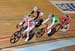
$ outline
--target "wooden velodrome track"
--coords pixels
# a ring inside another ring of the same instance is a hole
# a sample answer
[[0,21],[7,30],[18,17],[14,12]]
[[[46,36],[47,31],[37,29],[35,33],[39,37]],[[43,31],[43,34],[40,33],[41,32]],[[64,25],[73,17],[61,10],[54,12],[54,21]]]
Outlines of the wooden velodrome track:
[[[44,14],[43,18],[47,18],[47,17],[49,13],[53,13],[58,16],[59,16],[59,17],[63,14],[48,1],[50,0],[0,0],[0,48],[11,46],[14,45],[12,44],[10,43],[9,39],[12,34],[16,31],[16,27],[15,27],[17,23],[21,22],[20,21],[20,17],[21,19],[25,14],[29,14],[34,6],[38,6],[44,13]],[[57,38],[65,36],[66,37],[71,36],[75,36],[75,23],[74,25],[75,19],[74,21],[75,18],[74,17],[75,15],[73,14],[69,14],[73,17],[72,18],[70,25],[71,25],[70,30],[65,33],[61,33],[60,31],[56,33],[55,32],[55,36],[54,34],[51,38]],[[39,38],[38,40],[35,36],[30,42],[34,42],[40,40]],[[21,44],[24,43],[24,40],[21,39],[18,43],[14,44],[15,45],[17,44]],[[47,38],[48,37],[44,35],[41,39],[43,39],[42,40]]]

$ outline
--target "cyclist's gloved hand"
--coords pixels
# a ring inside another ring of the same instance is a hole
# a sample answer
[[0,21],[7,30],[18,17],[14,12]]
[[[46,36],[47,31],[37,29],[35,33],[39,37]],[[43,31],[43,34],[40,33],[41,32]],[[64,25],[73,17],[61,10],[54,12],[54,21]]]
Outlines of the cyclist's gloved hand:
[[21,27],[21,25],[17,24],[16,27],[17,28]]
[[16,28],[18,28],[19,23],[18,25],[17,23]]

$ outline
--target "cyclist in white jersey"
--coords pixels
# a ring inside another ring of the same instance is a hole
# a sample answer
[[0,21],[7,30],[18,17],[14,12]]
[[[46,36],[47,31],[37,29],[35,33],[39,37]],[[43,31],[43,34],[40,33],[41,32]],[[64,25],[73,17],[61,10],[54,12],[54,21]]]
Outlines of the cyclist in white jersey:
[[25,16],[21,22],[20,21],[19,25],[25,27],[27,26],[27,29],[24,30],[23,34],[27,33],[27,39],[26,37],[25,41],[28,41],[29,37],[29,31],[30,33],[31,29],[32,31],[35,26],[35,22],[31,17],[27,16]]

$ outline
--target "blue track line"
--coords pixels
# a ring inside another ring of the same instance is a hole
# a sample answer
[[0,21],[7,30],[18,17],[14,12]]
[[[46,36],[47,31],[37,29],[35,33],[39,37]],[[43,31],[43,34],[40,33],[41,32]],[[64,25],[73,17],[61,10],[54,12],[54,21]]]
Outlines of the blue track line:
[[62,40],[54,42],[47,43],[39,45],[32,46],[23,48],[12,50],[15,51],[48,51],[60,48],[69,46],[74,45],[75,45],[75,39],[70,39],[68,40]]

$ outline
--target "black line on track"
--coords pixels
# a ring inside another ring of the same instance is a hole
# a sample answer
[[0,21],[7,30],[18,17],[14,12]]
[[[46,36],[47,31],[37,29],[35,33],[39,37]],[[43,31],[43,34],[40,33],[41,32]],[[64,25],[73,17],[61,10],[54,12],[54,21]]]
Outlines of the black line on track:
[[67,38],[71,38],[75,37],[75,36],[70,36],[66,37],[63,37],[50,39],[38,41],[34,42],[24,43],[22,44],[9,46],[0,48],[0,50],[1,50],[14,47],[25,45],[29,45],[30,44],[42,42],[47,41],[54,40]]

